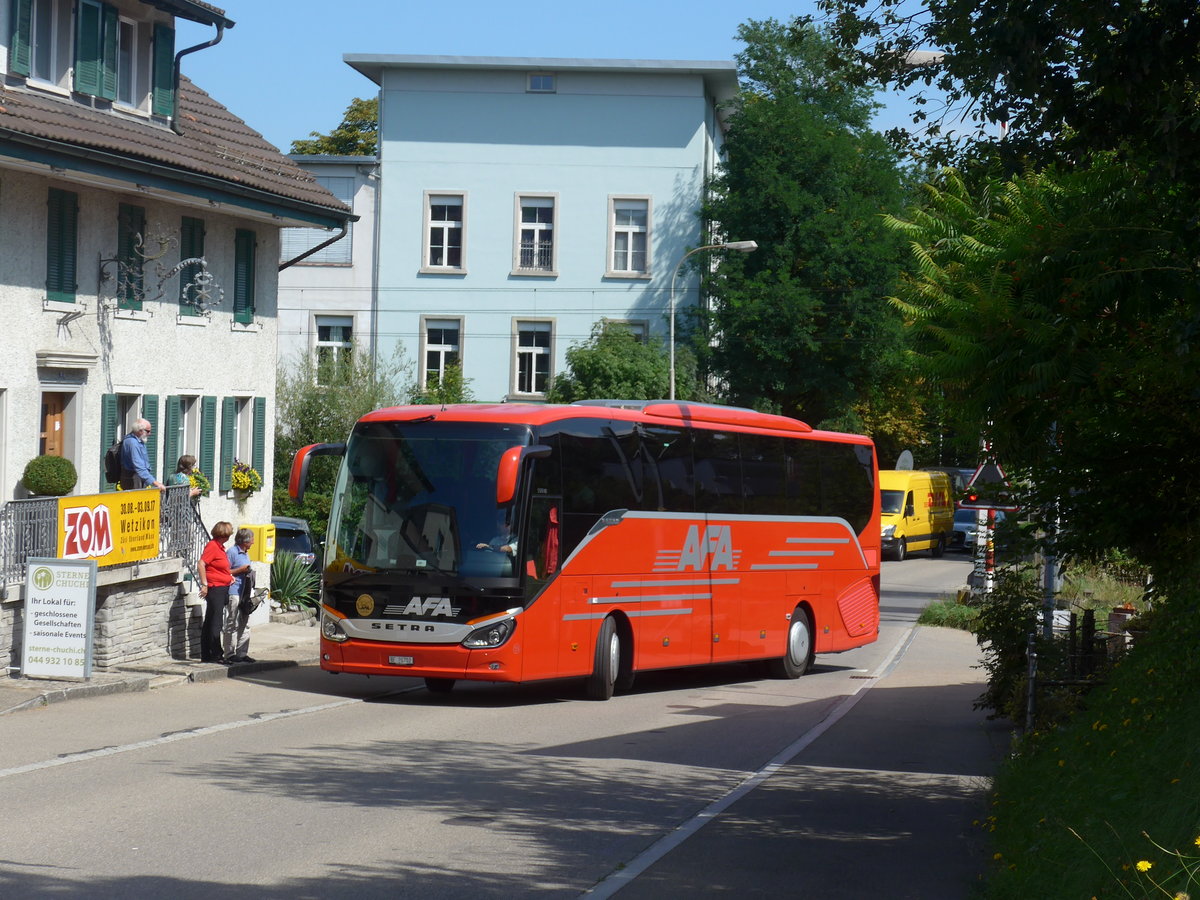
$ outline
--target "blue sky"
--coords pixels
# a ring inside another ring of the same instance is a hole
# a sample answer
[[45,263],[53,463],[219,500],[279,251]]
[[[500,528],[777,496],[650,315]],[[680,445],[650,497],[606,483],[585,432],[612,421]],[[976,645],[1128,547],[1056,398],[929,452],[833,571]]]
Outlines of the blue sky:
[[[813,0],[732,0],[611,0],[541,5],[504,4],[491,0],[459,0],[448,4],[399,0],[231,0],[216,2],[236,24],[217,46],[183,57],[183,73],[286,153],[292,141],[336,128],[351,98],[373,96],[377,86],[342,62],[345,53],[655,59],[730,60],[741,47],[736,35],[738,25],[750,19],[788,21],[797,15],[816,14]],[[211,38],[214,30],[179,21],[178,50]],[[903,124],[904,103],[892,102],[880,119],[881,126]]]

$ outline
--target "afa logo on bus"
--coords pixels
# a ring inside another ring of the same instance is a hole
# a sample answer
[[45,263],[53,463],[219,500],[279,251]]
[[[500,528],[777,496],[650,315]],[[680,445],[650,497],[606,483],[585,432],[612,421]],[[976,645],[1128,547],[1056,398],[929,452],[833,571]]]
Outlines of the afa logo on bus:
[[64,531],[63,558],[72,559],[102,557],[113,551],[113,543],[111,521],[108,506],[98,505],[93,508],[87,506],[67,508],[63,512],[63,527]]

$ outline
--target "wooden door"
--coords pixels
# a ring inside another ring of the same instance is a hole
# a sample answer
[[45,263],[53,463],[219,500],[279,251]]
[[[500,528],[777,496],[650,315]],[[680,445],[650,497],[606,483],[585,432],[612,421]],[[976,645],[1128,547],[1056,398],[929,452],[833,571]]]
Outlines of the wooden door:
[[63,456],[65,451],[65,395],[60,393],[42,393],[42,428],[40,436],[40,452],[44,455]]

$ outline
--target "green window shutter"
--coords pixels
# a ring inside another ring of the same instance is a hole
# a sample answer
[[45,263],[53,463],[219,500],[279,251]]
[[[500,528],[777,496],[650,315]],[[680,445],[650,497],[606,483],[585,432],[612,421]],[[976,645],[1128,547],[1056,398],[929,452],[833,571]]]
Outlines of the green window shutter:
[[76,302],[76,264],[78,212],[78,198],[75,193],[50,187],[48,197],[47,238],[47,296],[48,300],[72,303]]
[[74,91],[95,96],[101,96],[103,37],[104,16],[103,5],[95,0],[79,0],[76,14],[77,18],[74,75]]
[[212,484],[216,482],[215,471],[216,417],[217,398],[213,396],[203,396],[201,400],[201,423],[199,467]]
[[99,471],[100,492],[115,492],[115,486],[108,483],[104,472],[104,456],[109,448],[118,437],[118,398],[116,394],[102,394],[101,399],[101,441]]
[[[180,260],[202,258],[204,254],[204,219],[186,216],[181,218],[180,241]],[[185,267],[179,274],[180,288],[179,299],[181,316],[198,316],[202,312],[194,304],[195,288],[189,289],[200,270],[200,265],[193,264]]]
[[120,203],[118,221],[118,286],[119,308],[127,310],[141,310],[144,293],[144,259],[139,250],[138,239],[145,235],[145,212],[142,207]]
[[232,472],[235,456],[234,437],[238,402],[236,398],[228,397],[222,399],[221,422],[221,456],[219,490],[228,491],[232,489]]
[[153,43],[153,63],[152,112],[157,115],[172,117],[175,112],[174,74],[174,51],[175,33],[173,28],[159,24],[154,27]]
[[163,432],[163,459],[161,480],[165,483],[168,476],[175,472],[178,460],[181,434],[181,400],[179,396],[172,395],[166,398]]
[[142,399],[142,416],[151,424],[151,433],[146,445],[148,460],[148,468],[152,476],[158,466],[158,433],[159,399],[157,395],[144,395]]
[[99,96],[104,99],[115,100],[117,93],[119,16],[116,7],[103,3],[102,10],[100,77],[100,85]]
[[251,466],[264,477],[266,482],[265,463],[266,419],[266,399],[262,397],[256,397],[253,401],[253,411],[252,457]]
[[27,76],[31,75],[32,15],[32,0],[13,0],[11,7],[11,28],[9,58],[9,69],[14,74]]
[[253,230],[237,229],[235,239],[235,268],[233,313],[235,322],[247,324],[253,322],[254,310],[255,262],[256,236]]

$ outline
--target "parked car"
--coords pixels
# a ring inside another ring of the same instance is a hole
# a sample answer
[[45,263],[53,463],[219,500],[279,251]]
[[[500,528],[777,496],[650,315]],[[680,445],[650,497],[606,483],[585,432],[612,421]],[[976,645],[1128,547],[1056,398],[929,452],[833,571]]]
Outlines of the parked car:
[[[972,509],[957,509],[954,515],[950,546],[953,549],[972,551],[976,543],[978,530],[977,523],[978,510]],[[1005,520],[1006,516],[1004,511],[996,510],[994,522],[997,529]]]
[[316,572],[320,572],[317,549],[313,541],[307,522],[297,517],[272,517],[272,523],[275,527],[276,545],[276,553],[289,553]]

